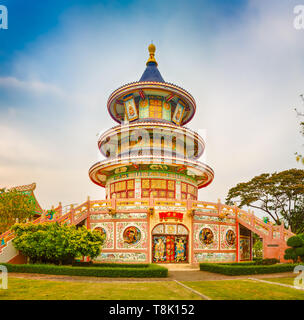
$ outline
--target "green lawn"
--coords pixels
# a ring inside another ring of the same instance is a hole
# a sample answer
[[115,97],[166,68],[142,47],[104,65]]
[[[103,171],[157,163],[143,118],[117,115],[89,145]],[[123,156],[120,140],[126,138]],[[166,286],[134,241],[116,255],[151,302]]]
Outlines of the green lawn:
[[208,281],[182,282],[186,285],[208,296],[212,299],[217,300],[304,300],[304,291],[297,290],[292,288],[284,287],[273,284],[269,284],[245,279],[247,280],[234,280],[212,281]]
[[294,278],[296,277],[286,277],[282,278],[266,278],[262,280],[264,280],[272,282],[274,282],[290,285],[292,285],[293,287],[294,283]]
[[41,280],[33,280],[8,277],[8,290],[0,290],[0,300],[49,300],[53,299],[58,300],[70,300],[74,299],[85,300],[162,300],[168,299],[173,300],[199,300],[202,298],[172,281],[137,283],[116,282],[102,283],[76,282]]
[[[165,300],[201,300],[200,296],[179,285],[173,281],[135,282],[107,282],[105,283],[58,281],[25,279],[9,277],[7,290],[0,290],[0,300],[52,300],[69,300],[73,299],[90,300]],[[242,280],[202,281],[185,281],[184,284],[209,297],[216,300],[290,300],[304,300],[304,291],[297,290],[292,288],[283,287],[275,284],[268,284],[246,279]],[[290,284],[291,278],[271,278],[266,280]]]

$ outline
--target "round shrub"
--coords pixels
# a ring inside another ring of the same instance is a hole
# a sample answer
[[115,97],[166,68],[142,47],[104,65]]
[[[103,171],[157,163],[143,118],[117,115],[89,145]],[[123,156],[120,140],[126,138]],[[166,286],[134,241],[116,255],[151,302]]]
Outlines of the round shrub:
[[299,247],[295,248],[295,253],[299,256],[304,256],[304,247]]
[[303,240],[304,243],[304,233],[296,235]]
[[295,249],[294,251],[294,248],[287,248],[285,251],[286,254],[290,254],[294,253]]
[[294,236],[290,237],[287,241],[287,245],[291,247],[300,247],[304,246],[304,241],[300,238],[302,237],[297,236]]
[[288,249],[285,251],[284,259],[287,260],[293,260],[295,263],[298,259],[298,256],[297,255],[293,249],[290,250],[293,250],[288,253],[286,252]]
[[83,226],[79,228],[73,225],[71,226],[61,224],[57,223],[39,224],[15,224],[12,229],[15,231],[16,236],[13,240],[13,243],[16,249],[20,251],[24,256],[29,257],[31,262],[40,263],[71,264],[77,256],[88,256],[92,258],[97,257],[100,253],[104,238],[99,232],[89,230]]

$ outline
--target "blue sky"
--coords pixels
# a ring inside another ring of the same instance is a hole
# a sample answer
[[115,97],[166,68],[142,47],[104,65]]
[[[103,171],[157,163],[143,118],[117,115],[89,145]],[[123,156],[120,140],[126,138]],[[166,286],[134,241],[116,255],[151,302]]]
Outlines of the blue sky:
[[[118,18],[126,18],[139,9],[149,21],[153,20],[155,25],[152,24],[151,29],[158,29],[166,24],[166,19],[171,17],[172,11],[184,10],[185,17],[181,21],[182,24],[187,23],[201,27],[203,23],[208,24],[204,19],[210,20],[215,13],[223,19],[236,19],[248,1],[243,0],[225,1],[216,0],[202,1],[117,1],[110,0],[108,1],[88,0],[64,0],[40,1],[30,0],[26,1],[16,0],[2,0],[1,4],[6,5],[9,11],[9,30],[1,34],[1,41],[0,62],[4,64],[1,69],[1,74],[9,70],[10,62],[15,55],[27,49],[42,37],[46,37],[53,32],[59,33],[64,32],[64,25],[65,16],[73,12],[79,14],[78,19],[84,11],[84,18],[74,22],[79,28],[92,22],[92,18],[98,20],[101,25],[103,23],[100,17],[105,15],[109,17]],[[212,30],[216,29],[217,24],[214,24]]]
[[152,39],[156,47],[156,56],[161,74],[166,81],[182,86],[193,95],[197,103],[197,112],[189,127],[206,133],[206,154],[202,160],[215,169],[215,180],[210,186],[200,192],[200,200],[212,201],[224,200],[228,190],[238,182],[245,181],[260,173],[277,171],[301,166],[295,162],[294,152],[303,150],[298,121],[292,107],[303,108],[298,94],[303,93],[304,73],[304,31],[295,30],[293,26],[293,7],[302,2],[290,0],[180,1],[34,1],[0,0],[8,9],[8,30],[0,30],[0,185],[7,187],[37,182],[37,197],[46,208],[61,201],[65,204],[83,202],[89,194],[93,198],[103,198],[104,192],[88,179],[88,168],[100,158],[97,148],[97,133],[115,125],[106,111],[106,101],[112,91],[125,83],[138,80],[144,70],[147,57],[147,47]]

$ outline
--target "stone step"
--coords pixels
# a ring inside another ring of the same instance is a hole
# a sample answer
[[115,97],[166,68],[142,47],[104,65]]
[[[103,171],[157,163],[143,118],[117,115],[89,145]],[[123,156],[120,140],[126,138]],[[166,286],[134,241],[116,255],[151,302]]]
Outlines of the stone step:
[[158,264],[159,266],[163,266],[167,268],[170,271],[195,271],[199,270],[199,266],[195,265],[187,264],[177,264],[179,263],[173,264],[175,263],[169,264],[165,264],[165,263],[163,264]]

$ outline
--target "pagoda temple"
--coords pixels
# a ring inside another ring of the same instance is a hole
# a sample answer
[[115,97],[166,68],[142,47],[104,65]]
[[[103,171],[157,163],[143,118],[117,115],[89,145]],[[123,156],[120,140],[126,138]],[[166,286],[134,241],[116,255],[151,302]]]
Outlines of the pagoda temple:
[[163,263],[196,263],[204,261],[235,261],[252,259],[252,228],[237,224],[234,209],[223,206],[207,203],[200,205],[198,201],[198,189],[206,187],[211,183],[214,177],[214,171],[207,165],[198,161],[204,150],[206,144],[199,134],[185,127],[192,119],[196,110],[196,103],[191,94],[184,89],[174,84],[166,82],[158,69],[158,64],[155,58],[155,45],[149,44],[149,56],[144,72],[139,81],[121,86],[110,95],[107,104],[108,112],[118,125],[103,133],[98,140],[99,150],[106,159],[95,164],[89,169],[89,175],[92,181],[106,190],[106,199],[113,203],[107,215],[95,215],[90,217],[90,228],[97,228],[107,235],[107,242],[100,257],[101,261],[135,261]]
[[[205,142],[199,134],[184,126],[195,116],[196,104],[191,94],[181,87],[165,81],[158,69],[158,64],[155,58],[155,47],[152,43],[148,48],[149,56],[144,72],[139,80],[122,86],[114,91],[108,99],[107,108],[110,115],[118,124],[98,137],[98,147],[105,160],[95,163],[89,170],[89,177],[96,184],[105,189],[106,199],[94,201],[89,198],[81,205],[59,206],[50,210],[40,210],[41,214],[33,223],[49,223],[56,222],[71,225],[85,225],[87,228],[97,230],[105,235],[105,241],[101,253],[96,260],[102,262],[143,263],[172,263],[197,264],[201,262],[234,262],[251,260],[253,256],[253,233],[263,241],[263,258],[276,258],[284,262],[284,252],[287,247],[286,240],[294,234],[282,225],[278,226],[260,219],[251,211],[247,212],[235,206],[198,200],[198,189],[207,187],[214,179],[214,170],[198,160],[204,152]],[[22,263],[23,259],[13,246],[14,233],[11,229],[0,235],[0,262]]]

